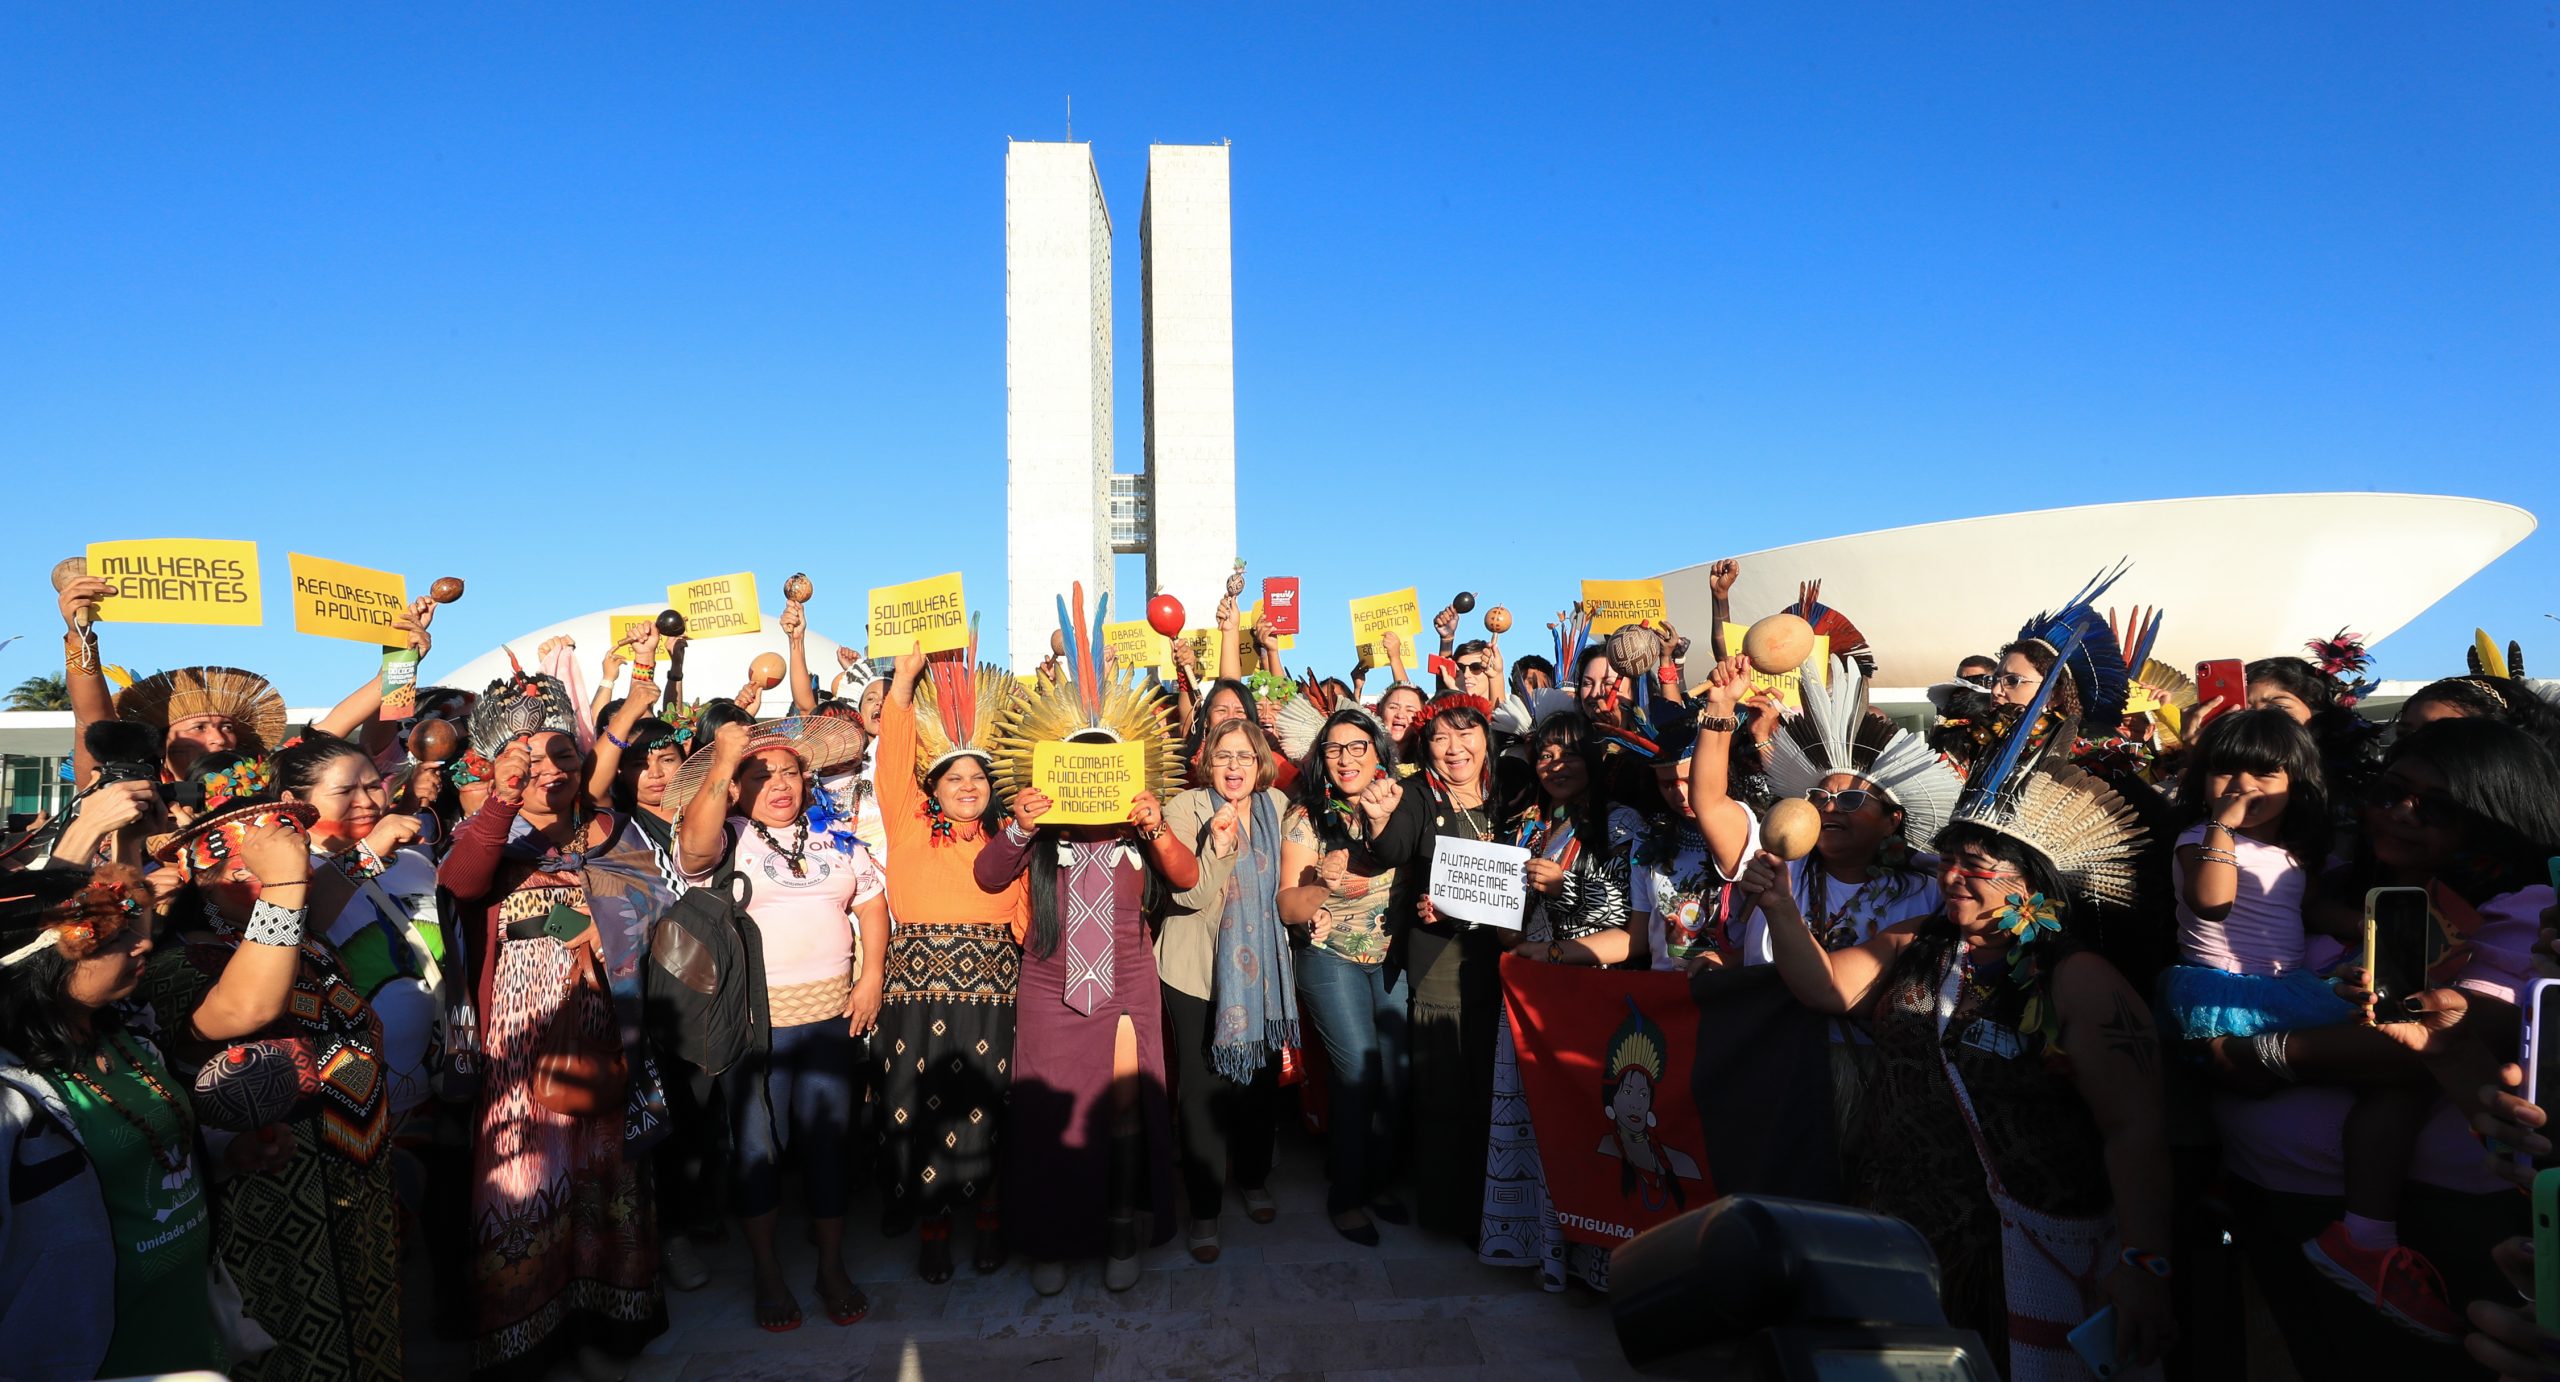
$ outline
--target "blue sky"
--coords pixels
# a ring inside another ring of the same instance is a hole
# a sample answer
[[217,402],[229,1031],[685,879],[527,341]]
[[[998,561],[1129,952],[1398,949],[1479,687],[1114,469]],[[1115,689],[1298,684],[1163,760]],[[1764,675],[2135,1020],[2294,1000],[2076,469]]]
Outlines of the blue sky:
[[[91,538],[185,535],[259,539],[274,611],[288,549],[472,582],[437,632],[456,657],[545,622],[740,567],[819,580],[821,630],[859,638],[853,591],[962,566],[999,647],[1003,561],[1003,143],[1017,136],[1092,138],[1117,222],[1120,468],[1140,461],[1136,222],[1148,143],[1233,140],[1241,543],[1260,571],[1306,579],[1310,652],[1347,656],[1346,598],[1411,583],[1549,609],[1583,576],[1630,576],[1784,541],[2069,501],[2318,488],[2439,491],[2560,509],[2560,9],[2538,5],[1338,7],[1186,4],[1160,7],[544,6],[7,6],[0,31],[0,462],[15,519],[0,614],[0,684],[57,667],[47,569]],[[2537,535],[2384,647],[2386,675],[2449,671],[2473,623],[2560,652],[2552,535]],[[265,630],[114,628],[110,657],[141,667],[220,659],[270,671],[298,704],[336,695],[371,659],[275,622]]]

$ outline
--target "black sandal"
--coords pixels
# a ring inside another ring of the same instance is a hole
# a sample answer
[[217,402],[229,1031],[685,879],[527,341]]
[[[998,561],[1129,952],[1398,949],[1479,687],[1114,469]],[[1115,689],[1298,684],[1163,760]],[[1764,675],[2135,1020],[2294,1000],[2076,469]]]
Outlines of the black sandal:
[[946,1284],[953,1276],[953,1266],[950,1242],[950,1222],[947,1216],[919,1223],[920,1243],[918,1269],[923,1280],[930,1284]]
[[1000,1216],[996,1210],[980,1210],[975,1218],[976,1237],[973,1267],[979,1275],[990,1275],[1002,1270],[1008,1256],[1008,1251],[1002,1233]]

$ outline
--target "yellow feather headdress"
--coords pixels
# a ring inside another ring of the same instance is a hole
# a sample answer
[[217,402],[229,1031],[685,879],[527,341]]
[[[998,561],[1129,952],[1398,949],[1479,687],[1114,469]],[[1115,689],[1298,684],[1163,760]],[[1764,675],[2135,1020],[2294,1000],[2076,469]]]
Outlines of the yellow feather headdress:
[[1075,584],[1072,616],[1064,596],[1059,601],[1061,629],[1066,645],[1065,675],[1026,682],[998,717],[992,738],[994,750],[993,777],[1009,797],[1031,784],[1035,747],[1042,742],[1064,742],[1087,734],[1145,746],[1145,785],[1162,799],[1180,788],[1181,776],[1172,723],[1163,700],[1131,670],[1122,670],[1092,635],[1108,611],[1106,595],[1090,625],[1085,622],[1081,583]]

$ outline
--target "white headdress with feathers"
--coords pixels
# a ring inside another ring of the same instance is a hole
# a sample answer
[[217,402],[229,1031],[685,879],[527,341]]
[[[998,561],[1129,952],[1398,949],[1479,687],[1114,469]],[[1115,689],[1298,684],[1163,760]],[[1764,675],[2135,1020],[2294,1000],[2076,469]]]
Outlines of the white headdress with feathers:
[[[2049,863],[2073,896],[2125,906],[2137,901],[2137,859],[2144,832],[2134,810],[2104,781],[2069,763],[2062,753],[2077,741],[2078,722],[2067,718],[2038,732],[2058,677],[2048,677],[1999,748],[1976,762],[1953,819],[1977,825],[2025,845]],[[2059,660],[2067,662],[2081,639],[2076,631],[2065,640]]]
[[1858,664],[1848,657],[1834,657],[1830,685],[1823,685],[1818,664],[1808,663],[1801,673],[1803,712],[1772,740],[1768,765],[1771,786],[1780,797],[1801,797],[1832,774],[1853,774],[1904,811],[1903,838],[1924,849],[1951,817],[1964,785],[1963,778],[1920,738],[1868,709],[1865,679]]

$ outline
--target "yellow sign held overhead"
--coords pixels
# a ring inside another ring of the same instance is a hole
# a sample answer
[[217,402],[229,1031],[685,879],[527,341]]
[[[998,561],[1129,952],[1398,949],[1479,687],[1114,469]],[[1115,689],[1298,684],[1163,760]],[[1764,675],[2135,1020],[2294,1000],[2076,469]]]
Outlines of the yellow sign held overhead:
[[150,539],[90,543],[85,553],[88,575],[114,583],[115,593],[101,600],[96,618],[109,622],[254,626],[262,623],[259,559],[254,541],[198,539]]
[[1590,620],[1589,631],[1594,636],[1603,636],[1632,623],[1649,622],[1658,626],[1667,618],[1667,609],[1662,582],[1658,579],[1643,580],[1586,580],[1581,583],[1581,598]]
[[1054,802],[1050,810],[1040,818],[1039,824],[1078,825],[1113,824],[1127,821],[1136,793],[1144,786],[1145,748],[1141,744],[1073,744],[1046,742],[1034,745],[1032,786]]
[[961,573],[954,572],[893,586],[870,589],[868,651],[873,658],[894,658],[920,646],[923,652],[932,653],[965,649],[969,643],[968,618]]
[[1144,620],[1109,623],[1101,628],[1101,640],[1104,649],[1119,669],[1161,669],[1167,665],[1166,654],[1167,641]]
[[406,647],[406,636],[391,627],[391,620],[406,611],[405,577],[397,573],[380,571],[297,553],[289,553],[294,621],[296,632],[387,647]]
[[1423,625],[1416,587],[1408,587],[1402,590],[1351,600],[1350,608],[1354,645],[1375,648],[1382,633],[1392,631],[1403,637],[1409,649],[1422,631]]
[[[1801,668],[1784,673],[1772,674],[1752,670],[1749,695],[1774,694],[1790,709],[1802,709]],[[1812,650],[1805,664],[1817,668],[1821,683],[1828,686],[1831,674],[1829,640],[1828,635],[1816,635],[1812,641]],[[1724,645],[1729,650],[1740,651],[1747,629],[1744,625],[1728,622],[1723,625]]]
[[687,638],[700,639],[755,633],[761,628],[761,618],[755,576],[749,571],[668,586],[668,604],[685,616]]

